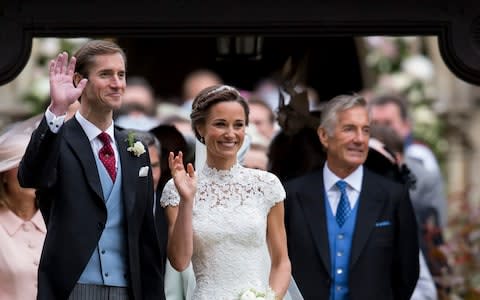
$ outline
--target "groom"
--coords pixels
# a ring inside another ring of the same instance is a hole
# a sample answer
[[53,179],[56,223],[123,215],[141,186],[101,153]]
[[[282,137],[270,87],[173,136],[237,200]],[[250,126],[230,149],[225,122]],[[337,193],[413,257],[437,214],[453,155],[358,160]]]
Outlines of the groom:
[[[126,63],[125,52],[117,45],[109,41],[94,40],[86,43],[69,61],[67,52],[61,53],[50,64],[50,88],[51,102],[40,125],[33,135],[19,169],[19,180],[22,186],[37,189],[37,197],[48,228],[39,268],[38,283],[38,299],[164,299],[163,278],[164,269],[163,254],[160,249],[153,214],[153,188],[149,156],[142,144],[135,144],[136,138],[113,127],[112,111],[120,107],[126,83]],[[80,106],[74,118],[64,123],[64,118],[69,106],[79,98]]]
[[407,188],[392,182],[367,170],[363,167],[368,151],[369,129],[369,119],[365,100],[358,96],[341,95],[329,101],[323,109],[321,124],[318,130],[320,141],[326,150],[327,160],[322,170],[294,179],[286,184],[285,219],[289,255],[292,266],[292,274],[301,292],[305,299],[354,300],[379,299],[386,300],[409,300],[415,286],[419,272],[418,257],[419,253],[416,223]]

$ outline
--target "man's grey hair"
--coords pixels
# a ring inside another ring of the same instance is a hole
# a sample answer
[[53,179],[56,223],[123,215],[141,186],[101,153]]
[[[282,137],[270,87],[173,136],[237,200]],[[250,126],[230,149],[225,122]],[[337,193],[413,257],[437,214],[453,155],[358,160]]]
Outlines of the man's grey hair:
[[367,102],[362,96],[354,94],[355,95],[340,95],[333,98],[324,105],[322,109],[321,121],[319,127],[325,129],[329,136],[333,136],[334,131],[337,123],[337,117],[338,113],[349,109],[357,106],[367,108]]

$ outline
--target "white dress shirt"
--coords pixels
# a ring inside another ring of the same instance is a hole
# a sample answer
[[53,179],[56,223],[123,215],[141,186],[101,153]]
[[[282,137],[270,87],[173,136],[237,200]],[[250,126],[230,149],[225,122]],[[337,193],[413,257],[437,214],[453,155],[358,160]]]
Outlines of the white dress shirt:
[[363,165],[359,166],[355,171],[345,178],[340,178],[331,171],[328,167],[328,163],[325,163],[323,170],[324,186],[333,215],[336,215],[337,208],[340,200],[341,193],[338,187],[335,185],[338,180],[344,180],[347,184],[347,195],[349,200],[350,206],[353,209],[358,199],[359,195],[361,191],[361,187],[363,178]]

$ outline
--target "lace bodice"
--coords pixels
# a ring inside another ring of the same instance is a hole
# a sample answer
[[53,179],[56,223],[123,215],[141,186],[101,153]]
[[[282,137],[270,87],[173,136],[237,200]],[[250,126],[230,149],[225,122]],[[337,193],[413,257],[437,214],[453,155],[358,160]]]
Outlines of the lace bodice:
[[[285,192],[277,177],[268,172],[245,168],[235,164],[230,170],[216,170],[206,166],[198,173],[197,191],[193,211],[193,251],[192,262],[196,278],[196,286],[193,299],[238,299],[239,294],[250,288],[265,290],[268,286],[270,267],[270,258],[266,241],[267,216],[271,207],[285,198]],[[161,201],[162,206],[177,206],[180,200],[172,179],[166,185],[162,194]]]

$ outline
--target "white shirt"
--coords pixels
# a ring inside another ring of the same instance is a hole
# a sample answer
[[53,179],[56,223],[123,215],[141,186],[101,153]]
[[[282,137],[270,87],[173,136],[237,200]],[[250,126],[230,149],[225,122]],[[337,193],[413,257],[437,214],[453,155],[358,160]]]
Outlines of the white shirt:
[[324,188],[327,194],[328,200],[331,208],[334,215],[336,215],[337,208],[340,200],[341,193],[338,187],[335,185],[338,180],[344,180],[347,184],[347,195],[349,200],[350,206],[353,209],[358,199],[359,195],[361,191],[361,187],[363,178],[363,165],[359,166],[355,171],[345,178],[340,178],[331,171],[328,167],[328,163],[325,163],[323,170]]
[[[103,142],[97,137],[102,131],[92,123],[82,116],[78,110],[75,114],[75,117],[81,126],[88,138],[93,152],[97,159],[99,150],[103,147]],[[47,109],[45,114],[48,126],[53,133],[57,133],[63,125],[66,115],[57,116]],[[118,172],[118,160],[119,156],[117,146],[114,137],[114,125],[112,120],[112,124],[104,131],[110,136],[111,145],[113,149],[115,157],[115,165]]]

